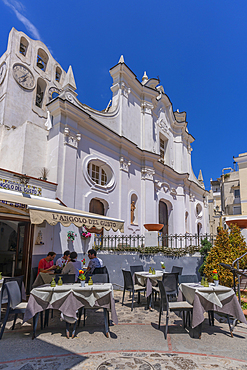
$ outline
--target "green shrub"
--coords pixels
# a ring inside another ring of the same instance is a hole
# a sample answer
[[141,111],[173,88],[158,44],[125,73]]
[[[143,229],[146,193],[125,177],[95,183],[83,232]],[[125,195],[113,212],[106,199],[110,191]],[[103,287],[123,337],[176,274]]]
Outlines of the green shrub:
[[[233,275],[230,270],[226,269],[219,265],[221,263],[229,264],[231,265],[234,260],[244,254],[247,250],[246,244],[244,239],[238,226],[231,224],[230,226],[230,230],[224,230],[221,228],[219,228],[214,247],[212,247],[206,259],[206,265],[205,263],[204,273],[209,281],[213,281],[212,276],[214,269],[217,269],[219,276],[219,281],[221,285],[232,287],[233,285]],[[247,263],[247,256],[239,261],[239,265],[240,269],[244,268]]]

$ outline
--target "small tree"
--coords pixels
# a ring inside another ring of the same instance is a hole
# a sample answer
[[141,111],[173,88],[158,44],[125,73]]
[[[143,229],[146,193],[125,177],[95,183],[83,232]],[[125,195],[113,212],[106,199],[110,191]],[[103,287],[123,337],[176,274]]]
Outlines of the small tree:
[[201,254],[203,258],[203,262],[201,266],[200,266],[198,270],[202,277],[203,273],[204,275],[204,270],[206,262],[206,257],[207,259],[208,254],[212,247],[212,245],[206,238],[202,240],[201,243],[202,246],[200,250],[200,254]]
[[[231,287],[233,286],[233,275],[230,270],[226,269],[219,265],[221,263],[229,264],[231,265],[234,260],[244,254],[247,250],[246,244],[244,239],[238,226],[231,224],[230,227],[230,231],[219,228],[214,247],[210,251],[206,259],[206,265],[205,263],[204,273],[211,282],[213,280],[212,276],[214,268],[218,271],[220,284]],[[247,259],[246,257],[239,261],[239,268],[244,268],[247,263]]]

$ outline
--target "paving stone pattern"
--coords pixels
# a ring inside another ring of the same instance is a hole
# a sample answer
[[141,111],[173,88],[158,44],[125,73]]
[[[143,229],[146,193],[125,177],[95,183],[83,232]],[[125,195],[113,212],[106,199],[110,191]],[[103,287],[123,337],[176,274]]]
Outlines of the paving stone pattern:
[[60,314],[54,310],[54,315],[49,321],[49,327],[41,331],[38,327],[36,340],[32,340],[32,320],[22,326],[19,318],[15,330],[11,331],[12,321],[12,316],[0,344],[0,369],[11,370],[111,370],[119,369],[152,370],[179,370],[208,369],[247,370],[247,327],[242,324],[237,326],[234,332],[234,339],[229,336],[228,324],[217,321],[215,327],[209,327],[207,316],[203,327],[202,340],[190,338],[190,333],[182,328],[182,320],[174,314],[170,316],[168,341],[164,339],[164,333],[157,328],[158,314],[157,308],[150,310],[145,309],[146,299],[142,296],[140,305],[136,304],[134,310],[130,311],[131,301],[127,293],[126,298],[126,304],[122,307],[121,302],[122,292],[114,291],[119,324],[110,327],[111,336],[108,340],[104,335],[104,320],[102,311],[87,310],[86,326],[80,325],[76,338],[68,340],[65,335],[65,323],[60,321]]

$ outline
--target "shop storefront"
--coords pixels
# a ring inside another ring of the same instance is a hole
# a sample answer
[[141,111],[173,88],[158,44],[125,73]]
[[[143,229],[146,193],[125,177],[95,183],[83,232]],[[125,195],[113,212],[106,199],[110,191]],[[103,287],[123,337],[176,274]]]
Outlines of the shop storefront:
[[[84,226],[89,229],[101,230],[103,229],[123,232],[124,222],[121,220],[113,219],[103,216],[66,207],[57,200],[40,197],[33,195],[13,191],[0,188],[0,270],[4,276],[13,276],[24,275],[25,286],[28,286],[31,274],[33,254],[35,249],[42,248],[40,255],[46,256],[47,250],[54,250],[58,255],[63,250],[68,249],[66,242],[68,242],[61,236],[68,231],[68,227],[80,228]],[[56,227],[56,242],[52,245],[50,241],[49,235],[53,233]],[[42,238],[41,226],[45,227],[44,237]]]

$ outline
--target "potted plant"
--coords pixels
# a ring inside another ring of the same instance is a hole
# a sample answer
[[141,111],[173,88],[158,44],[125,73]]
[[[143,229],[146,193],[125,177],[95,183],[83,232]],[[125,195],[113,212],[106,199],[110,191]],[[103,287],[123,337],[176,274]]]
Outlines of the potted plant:
[[218,286],[219,284],[219,282],[218,273],[216,269],[213,270],[213,275],[212,275],[214,282],[215,286]]
[[164,262],[161,262],[161,267],[164,272],[165,270],[165,266]]
[[81,287],[85,287],[85,283],[86,279],[85,272],[84,270],[79,270],[79,275],[78,277],[81,283]]
[[72,231],[68,231],[67,233],[67,237],[68,241],[70,240],[74,241],[75,239],[76,236],[77,238],[77,234]]
[[91,237],[91,233],[89,232],[88,231],[85,226],[84,223],[82,227],[81,237],[82,239],[86,239]]

